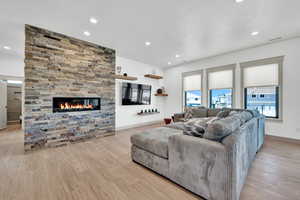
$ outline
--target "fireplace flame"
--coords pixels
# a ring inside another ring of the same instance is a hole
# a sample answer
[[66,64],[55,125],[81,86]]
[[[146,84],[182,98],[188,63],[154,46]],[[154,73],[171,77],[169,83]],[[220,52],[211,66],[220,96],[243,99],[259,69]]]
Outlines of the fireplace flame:
[[60,104],[60,109],[64,110],[73,109],[93,109],[93,105],[89,104],[88,105],[76,104],[70,104],[66,102],[67,103]]

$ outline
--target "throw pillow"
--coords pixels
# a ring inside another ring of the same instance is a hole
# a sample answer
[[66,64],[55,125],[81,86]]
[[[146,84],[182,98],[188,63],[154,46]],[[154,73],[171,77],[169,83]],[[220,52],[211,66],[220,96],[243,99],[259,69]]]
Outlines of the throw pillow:
[[220,141],[225,137],[229,135],[239,128],[241,124],[241,121],[238,117],[234,116],[230,116],[225,118],[217,120],[210,124],[208,126],[203,137],[210,140],[216,141]]
[[189,107],[185,107],[185,117],[184,115],[185,121],[186,121],[192,118],[193,117],[192,113],[192,109]]
[[219,112],[216,117],[219,118],[224,118],[228,116],[229,116],[230,110],[224,110],[220,112]]

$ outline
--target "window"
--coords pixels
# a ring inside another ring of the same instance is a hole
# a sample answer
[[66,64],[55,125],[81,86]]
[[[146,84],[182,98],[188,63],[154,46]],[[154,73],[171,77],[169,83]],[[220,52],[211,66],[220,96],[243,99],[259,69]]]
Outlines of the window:
[[243,93],[243,100],[244,108],[249,109],[258,110],[262,114],[269,118],[281,119],[281,93],[282,88],[281,83],[281,73],[282,69],[283,57],[278,57],[274,58],[266,59],[244,63],[241,63],[242,83]]
[[228,65],[230,66],[221,67],[210,69],[208,69],[208,76],[207,74],[208,80],[208,86],[209,106],[211,108],[232,108],[233,106],[234,82],[234,73],[235,65]]
[[[244,89],[245,99],[245,108],[248,109],[257,110],[264,115],[271,118],[278,118],[279,100],[278,102],[279,92],[279,87],[257,87],[253,88],[246,88]],[[255,96],[260,96],[260,98],[253,98],[253,94],[255,94]]]
[[201,104],[201,91],[199,90],[192,90],[190,91],[185,91],[185,106],[191,107],[196,106],[200,106]]
[[199,106],[202,104],[202,100],[201,85],[202,79],[201,72],[196,72],[198,73],[193,72],[193,73],[184,74],[183,77],[183,93],[184,106],[192,107],[193,106]]
[[210,90],[210,108],[231,108],[232,106],[232,89],[214,89]]

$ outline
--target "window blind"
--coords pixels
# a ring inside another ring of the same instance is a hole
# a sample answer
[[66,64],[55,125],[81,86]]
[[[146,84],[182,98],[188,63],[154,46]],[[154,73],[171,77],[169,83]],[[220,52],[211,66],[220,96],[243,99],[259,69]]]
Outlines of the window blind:
[[229,88],[233,88],[233,70],[226,70],[222,71],[212,72],[208,73],[208,85],[209,89],[220,89]]
[[244,68],[243,74],[244,78],[243,85],[244,83],[244,87],[266,86],[275,86],[279,85],[279,68],[278,64],[270,64],[268,65],[263,65],[251,67],[248,67]]
[[197,74],[195,75],[185,76],[184,79],[183,83],[184,85],[184,91],[201,90],[201,74]]

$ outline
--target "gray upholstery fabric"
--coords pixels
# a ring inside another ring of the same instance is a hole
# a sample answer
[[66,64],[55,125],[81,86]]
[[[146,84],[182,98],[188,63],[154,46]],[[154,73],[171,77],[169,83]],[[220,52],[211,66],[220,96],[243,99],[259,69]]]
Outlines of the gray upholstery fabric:
[[240,113],[239,116],[240,119],[242,124],[246,123],[248,121],[253,118],[253,116],[250,112],[246,111],[244,111]]
[[193,118],[185,122],[179,122],[166,125],[166,127],[171,128],[177,129],[179,130],[183,130],[183,133],[187,135],[190,135],[198,137],[202,137],[204,133],[208,123],[213,118]]
[[228,116],[231,111],[229,110],[222,110],[224,111],[220,111],[216,116],[218,118],[224,118]]
[[[150,132],[154,133],[153,137],[161,138],[152,145],[141,142],[139,147],[133,143],[131,155],[133,160],[170,179],[189,190],[207,199],[214,200],[238,200],[247,176],[248,171],[255,157],[256,153],[261,147],[264,141],[264,130],[265,116],[259,115],[248,120],[241,120],[238,116],[244,115],[240,110],[237,114],[221,119],[211,118],[212,122],[206,121],[209,126],[222,126],[220,129],[226,132],[231,129],[231,133],[218,142],[186,135],[183,135],[181,131],[171,128],[165,127],[161,130],[160,128],[151,131],[147,134],[141,133],[141,137],[149,137]],[[164,158],[152,152],[154,147],[161,149],[166,147],[157,147],[160,145],[165,146],[167,143],[167,156]],[[131,136],[134,137],[131,141],[136,143],[137,136]],[[245,113],[245,119],[248,119],[249,115]],[[163,136],[156,136],[160,131]],[[147,139],[139,139],[140,141],[149,140]],[[180,123],[183,128],[185,123]],[[167,137],[166,132],[171,132]],[[175,135],[174,131],[180,131]],[[245,121],[244,125],[240,122]]]
[[131,156],[134,161],[139,163],[156,172],[168,178],[169,164],[168,160],[157,156],[134,145],[132,145],[131,150]]
[[185,113],[177,113],[173,115],[173,118],[174,122],[181,122],[185,120]]
[[257,150],[258,145],[257,144],[257,120],[254,118],[237,130],[232,134],[224,139],[222,142],[226,148],[228,152],[231,152],[229,165],[231,166],[230,179],[229,183],[232,191],[232,199],[239,199],[239,196],[247,176],[247,174],[253,160],[254,160]]
[[210,124],[209,124],[203,137],[210,140],[216,141],[220,141],[225,137],[229,135],[234,131],[239,128],[241,124],[241,120],[236,116],[231,116],[217,120]]
[[164,127],[161,127],[145,131],[141,133],[135,134],[131,136],[131,143],[140,148],[148,151],[154,154],[163,158],[168,158],[168,140],[169,136],[174,135],[182,134],[182,130],[171,129]]
[[183,134],[189,135],[197,137],[203,137],[203,135],[205,132],[206,126],[208,125],[201,120],[197,120],[199,121],[193,121],[185,123],[184,124],[184,129]]
[[207,116],[208,117],[213,117],[217,116],[218,113],[222,111],[222,109],[208,109]]
[[207,117],[207,110],[209,110],[205,107],[201,106],[197,107],[185,107],[186,119],[195,118],[200,118]]
[[258,145],[258,149],[259,151],[262,146],[264,142],[265,132],[265,116],[261,115],[257,118],[258,120],[258,143],[257,141]]
[[169,140],[169,150],[170,154],[169,159],[169,178],[189,190],[207,199],[216,199],[221,200],[230,198],[226,198],[227,172],[227,153],[224,146],[220,143],[215,142],[204,139],[183,135],[179,135],[175,136],[171,136]]

